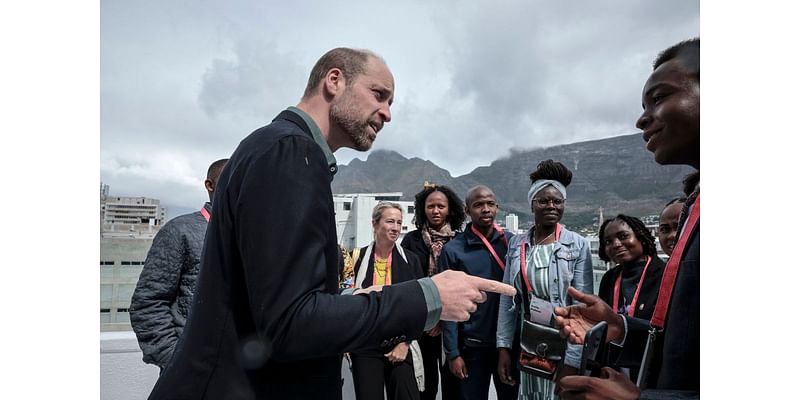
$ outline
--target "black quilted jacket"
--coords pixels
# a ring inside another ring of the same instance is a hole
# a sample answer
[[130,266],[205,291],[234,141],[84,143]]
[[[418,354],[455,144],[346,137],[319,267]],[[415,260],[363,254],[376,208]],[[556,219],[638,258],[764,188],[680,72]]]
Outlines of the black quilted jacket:
[[[171,358],[176,343],[186,323],[196,282],[206,229],[208,224],[201,211],[179,216],[166,223],[156,235],[147,256],[131,301],[129,310],[131,323],[143,353],[143,361],[164,368]],[[206,203],[204,207],[210,213],[211,203]]]

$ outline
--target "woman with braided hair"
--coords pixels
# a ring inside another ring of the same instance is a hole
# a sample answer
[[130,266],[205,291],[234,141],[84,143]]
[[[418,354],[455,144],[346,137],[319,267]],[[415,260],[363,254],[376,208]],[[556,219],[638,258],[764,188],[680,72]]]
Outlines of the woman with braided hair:
[[[612,261],[618,265],[603,274],[597,295],[618,313],[646,320],[651,318],[655,308],[665,264],[657,255],[655,239],[642,221],[634,217],[620,214],[615,217],[604,221],[601,226],[599,236],[600,240],[599,257],[605,261]],[[634,367],[629,370],[631,380],[635,382],[639,371],[636,365],[611,364],[617,367]],[[659,371],[651,369],[651,374]]]
[[[464,204],[451,188],[445,186],[426,183],[421,191],[415,195],[415,215],[413,221],[417,229],[408,233],[401,242],[401,246],[420,257],[426,276],[434,275],[437,271],[438,260],[443,246],[455,236],[462,229],[466,216]],[[425,375],[425,391],[421,392],[421,400],[434,400],[437,396],[440,371],[442,376],[442,400],[460,399],[460,381],[452,374],[447,366],[441,364],[442,342],[439,325],[429,331],[425,332],[419,341],[424,361]]]

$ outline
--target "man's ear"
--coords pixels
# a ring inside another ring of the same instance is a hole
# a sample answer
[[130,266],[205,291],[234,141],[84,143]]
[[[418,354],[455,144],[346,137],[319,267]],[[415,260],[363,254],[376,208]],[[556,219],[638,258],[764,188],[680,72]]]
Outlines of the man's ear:
[[338,68],[331,68],[326,74],[324,78],[323,85],[323,90],[325,95],[334,96],[342,90],[345,86],[345,80],[344,75],[342,70]]
[[207,191],[209,192],[213,192],[215,188],[215,184],[212,180],[208,179],[207,178],[204,182],[204,185]]

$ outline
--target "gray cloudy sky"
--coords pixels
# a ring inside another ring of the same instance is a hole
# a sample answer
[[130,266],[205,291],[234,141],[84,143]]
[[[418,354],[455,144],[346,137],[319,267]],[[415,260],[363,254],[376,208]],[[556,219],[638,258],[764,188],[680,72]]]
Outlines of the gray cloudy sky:
[[[396,79],[396,94],[392,120],[380,133],[373,149],[392,149],[408,157],[427,158],[458,177],[507,154],[509,150],[562,144],[637,132],[633,125],[640,112],[640,92],[656,52],[678,41],[699,35],[699,0],[653,1],[610,1],[588,0],[562,1],[293,1],[103,0],[101,5],[101,178],[114,195],[138,195],[157,198],[173,208],[195,209],[207,198],[201,184],[209,163],[229,156],[243,137],[265,124],[287,106],[298,102],[313,64],[327,50],[340,46],[372,49],[385,58]],[[355,157],[365,159],[367,155],[347,149],[336,153],[339,163],[346,164]]]

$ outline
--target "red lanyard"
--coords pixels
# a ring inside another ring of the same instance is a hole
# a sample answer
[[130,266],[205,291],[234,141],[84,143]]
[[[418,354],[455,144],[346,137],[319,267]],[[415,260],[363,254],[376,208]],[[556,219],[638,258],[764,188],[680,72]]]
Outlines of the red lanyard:
[[208,211],[207,211],[205,207],[204,207],[200,209],[200,213],[203,215],[207,222],[209,222],[210,218],[210,215]]
[[692,209],[677,243],[664,269],[655,310],[650,323],[653,328],[663,329],[667,312],[669,307],[671,297],[679,267],[686,245],[696,226],[699,220],[700,212],[700,196],[698,195],[692,207]]
[[[652,259],[649,255],[647,258],[646,264],[643,270],[634,295],[627,313],[630,317],[634,316],[635,307],[637,303],[641,288],[647,272],[647,270],[652,260]],[[620,273],[617,278],[614,289],[614,293],[613,308],[616,313],[619,308],[619,294],[621,287],[622,270],[620,270]]]
[[[523,240],[520,246],[520,269],[523,275],[524,280],[529,292],[533,293],[533,289],[529,279],[527,275],[526,252],[526,244]],[[561,225],[557,224],[555,232],[555,241],[558,241],[560,239]]]
[[[391,274],[392,256],[392,252],[390,252],[386,260],[386,264],[384,280],[384,285],[391,285]],[[377,263],[378,257],[376,251],[374,254],[374,262],[373,281],[373,285],[377,285],[378,283]]]
[[[494,249],[488,241],[486,237],[482,234],[475,228],[474,224],[471,224],[470,226],[473,233],[482,240],[484,244],[492,255],[500,267],[504,272],[505,268],[505,264],[503,260],[498,256]],[[505,236],[501,227],[494,223],[493,228],[498,232],[507,248],[508,244],[507,238]]]

